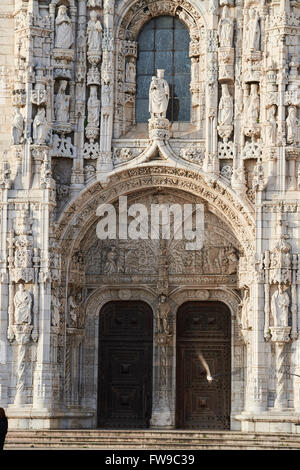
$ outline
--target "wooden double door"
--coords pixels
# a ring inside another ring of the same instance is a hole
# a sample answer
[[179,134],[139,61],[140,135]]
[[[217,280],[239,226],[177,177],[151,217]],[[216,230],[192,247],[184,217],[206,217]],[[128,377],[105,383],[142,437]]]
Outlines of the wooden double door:
[[107,428],[148,428],[152,407],[152,371],[153,339],[153,316],[151,308],[144,302],[123,301],[107,303],[101,310],[99,324],[99,377],[98,400],[98,427]]
[[[231,370],[231,319],[230,312],[226,305],[220,302],[187,302],[179,308],[177,318],[176,403],[176,419],[178,428],[187,429],[229,429],[230,425]],[[207,373],[199,355],[204,358],[214,379],[210,384],[206,378]]]

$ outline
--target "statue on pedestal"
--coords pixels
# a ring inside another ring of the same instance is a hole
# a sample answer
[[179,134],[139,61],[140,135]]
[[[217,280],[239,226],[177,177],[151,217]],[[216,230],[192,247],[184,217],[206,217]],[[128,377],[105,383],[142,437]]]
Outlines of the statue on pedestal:
[[15,309],[14,320],[16,325],[31,324],[31,317],[32,297],[30,292],[26,291],[23,284],[19,284],[19,288],[14,297],[14,305]]
[[167,82],[164,78],[164,70],[157,70],[157,77],[153,76],[149,92],[149,111],[152,118],[166,118],[166,114],[168,106],[169,98],[169,86]]
[[67,14],[67,8],[65,5],[61,5],[58,9],[58,13],[55,21],[56,27],[56,34],[55,47],[57,48],[68,49],[72,46],[74,41],[73,36],[71,20]]
[[290,299],[288,294],[280,283],[277,290],[273,293],[271,301],[271,310],[275,327],[288,327],[288,312],[290,303]]

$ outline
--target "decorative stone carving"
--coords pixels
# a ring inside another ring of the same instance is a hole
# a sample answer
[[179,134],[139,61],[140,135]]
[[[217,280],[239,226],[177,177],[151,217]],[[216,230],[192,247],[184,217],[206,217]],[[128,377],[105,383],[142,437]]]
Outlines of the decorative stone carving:
[[249,17],[246,28],[245,39],[245,48],[246,50],[255,52],[260,50],[260,30],[259,17],[258,13],[255,9],[251,7],[249,11]]
[[32,320],[31,314],[32,304],[32,296],[29,291],[25,290],[24,285],[19,283],[18,289],[14,297],[14,304],[15,310],[14,314],[15,324],[18,325],[22,325],[26,324],[30,325]]
[[274,146],[276,143],[276,131],[277,127],[276,114],[276,107],[277,106],[273,105],[267,109],[267,116],[266,137],[266,141],[267,145]]
[[290,144],[294,144],[298,142],[298,137],[297,132],[298,128],[297,125],[298,123],[296,111],[296,107],[292,106],[288,106],[288,115],[286,119],[287,139],[287,143]]
[[220,136],[224,139],[228,140],[232,132],[233,128],[232,124],[233,114],[233,101],[228,88],[228,84],[222,84],[222,93],[221,98],[219,103],[218,122],[219,126],[218,127],[218,132]]
[[65,157],[74,158],[76,155],[76,149],[74,145],[72,144],[71,137],[67,137],[61,136],[60,138],[57,134],[53,134],[53,141],[52,156],[61,156]]
[[67,123],[69,120],[69,112],[70,100],[70,96],[66,95],[67,81],[65,80],[60,80],[59,89],[57,94],[55,98],[55,103],[54,107],[55,111],[55,117],[56,121],[64,123]]
[[223,8],[222,12],[222,16],[219,22],[218,29],[219,39],[220,43],[220,47],[232,47],[233,35],[233,31],[234,27],[233,20],[229,15],[228,7],[225,5]]
[[33,124],[33,139],[35,144],[44,144],[48,142],[49,127],[46,118],[46,113],[45,108],[40,108],[37,113],[34,119]]
[[155,118],[161,118],[165,119],[169,100],[169,86],[167,82],[164,78],[164,70],[157,70],[157,77],[152,77],[152,81],[150,86],[149,95],[149,111],[152,119]]
[[55,48],[70,49],[74,41],[71,21],[67,13],[67,8],[64,4],[58,7],[58,13],[55,22],[56,27],[55,30],[56,34],[55,41]]
[[95,10],[91,10],[93,11],[90,11],[90,19],[87,26],[87,35],[88,51],[90,52],[94,52],[95,51],[99,52],[101,51],[102,39],[102,27],[100,22],[97,18],[97,13]]
[[13,145],[18,145],[22,143],[23,141],[24,123],[24,119],[18,107],[16,107],[14,111],[14,116],[12,126],[12,141]]
[[288,316],[290,300],[289,296],[283,285],[279,284],[277,290],[273,293],[272,298],[271,305],[271,309],[274,325],[276,327],[288,327]]

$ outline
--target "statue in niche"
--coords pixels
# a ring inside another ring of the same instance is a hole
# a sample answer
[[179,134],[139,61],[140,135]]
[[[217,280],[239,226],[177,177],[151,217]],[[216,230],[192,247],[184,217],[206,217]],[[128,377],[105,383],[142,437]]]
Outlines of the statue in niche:
[[133,59],[132,57],[126,65],[126,82],[129,83],[135,83],[136,77],[136,69],[134,57]]
[[233,114],[233,101],[229,91],[228,86],[227,84],[223,84],[221,85],[222,89],[222,93],[221,98],[219,103],[218,124],[221,126],[227,126],[232,124]]
[[102,27],[100,22],[97,18],[97,12],[93,10],[90,13],[90,19],[87,26],[87,33],[88,51],[101,51],[102,37]]
[[268,123],[266,127],[266,140],[267,144],[271,145],[275,145],[276,141],[276,129],[277,125],[276,120],[276,105],[272,105],[267,111],[267,123]]
[[14,305],[15,309],[14,316],[15,324],[19,325],[26,324],[31,324],[31,316],[32,300],[32,296],[30,292],[26,291],[23,284],[19,284],[19,288],[14,297]]
[[60,302],[56,294],[53,294],[51,300],[51,325],[55,327],[57,327],[59,326],[60,318]]
[[92,126],[97,127],[99,126],[100,101],[97,97],[97,86],[94,85],[90,87],[90,95],[88,101],[87,108],[88,106],[88,124]]
[[245,46],[246,50],[253,51],[257,51],[259,50],[260,38],[260,31],[259,18],[258,14],[254,8],[250,8],[249,13],[249,18],[246,29]]
[[271,310],[275,328],[276,327],[288,327],[288,315],[290,300],[289,296],[283,285],[279,284],[277,289],[272,296],[271,303]]
[[82,301],[82,296],[81,292],[77,292],[77,294],[73,295],[73,294],[69,296],[68,302],[69,308],[69,315],[73,326],[77,326],[78,321],[80,316],[80,305]]
[[297,129],[297,124],[296,107],[292,106],[288,106],[288,115],[286,119],[287,137],[287,141],[290,145],[296,141]]
[[48,135],[48,125],[46,119],[46,113],[45,108],[40,108],[37,113],[34,119],[33,124],[33,137],[34,143],[39,144],[43,144],[46,142]]
[[152,118],[166,118],[166,114],[168,106],[169,98],[169,86],[167,82],[164,78],[164,70],[157,70],[157,77],[153,76],[152,79],[149,92],[149,111]]
[[67,85],[67,81],[65,80],[61,80],[58,92],[55,98],[55,105],[54,103],[55,111],[55,115],[56,121],[63,122],[68,122],[69,120],[69,114],[70,96],[65,95]]
[[242,301],[239,306],[240,308],[240,325],[242,330],[248,330],[250,326],[250,320],[252,316],[252,306],[250,298],[250,292],[249,287],[245,286],[244,296]]
[[256,84],[251,84],[251,89],[250,96],[248,102],[247,116],[246,121],[246,125],[251,126],[255,126],[258,124],[259,120],[259,106],[258,85]]
[[171,335],[170,327],[169,322],[169,317],[171,309],[169,303],[167,299],[166,295],[162,294],[160,297],[159,304],[157,311],[158,331],[158,333],[163,334],[168,336]]
[[70,19],[67,14],[67,8],[65,5],[61,5],[58,9],[58,13],[55,21],[56,27],[56,34],[55,47],[58,48],[68,49],[72,46],[74,41],[73,37],[72,24]]
[[218,31],[220,44],[220,47],[232,47],[233,36],[234,26],[233,19],[228,16],[228,9],[227,5],[224,5],[221,19],[220,19],[218,27]]
[[104,267],[104,273],[107,274],[112,274],[117,273],[117,266],[118,256],[115,245],[114,247],[113,245],[110,250],[108,252],[106,256],[106,261]]
[[19,108],[15,108],[15,112],[12,125],[12,133],[13,145],[17,145],[21,143],[22,143],[22,139],[24,128],[24,119],[21,113]]

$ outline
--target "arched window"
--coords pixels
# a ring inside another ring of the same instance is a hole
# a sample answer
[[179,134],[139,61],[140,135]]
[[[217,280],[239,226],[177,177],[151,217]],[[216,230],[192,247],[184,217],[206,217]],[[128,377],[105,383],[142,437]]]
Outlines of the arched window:
[[148,122],[149,116],[149,89],[152,76],[156,74],[157,69],[165,69],[165,76],[170,88],[170,99],[167,114],[167,118],[172,122],[180,121],[185,122],[190,121],[191,109],[190,86],[191,76],[189,52],[189,46],[190,38],[189,33],[185,25],[177,17],[163,16],[150,20],[143,28],[139,35],[138,40],[137,81],[136,108],[136,123]]

